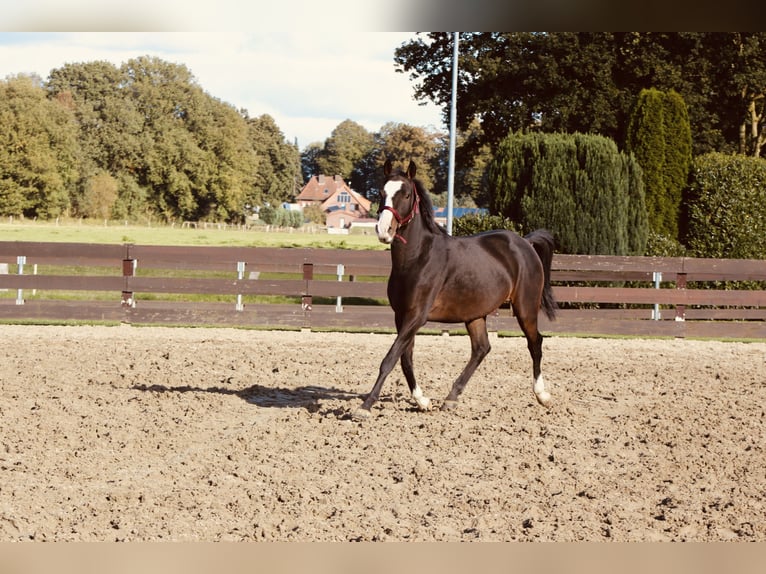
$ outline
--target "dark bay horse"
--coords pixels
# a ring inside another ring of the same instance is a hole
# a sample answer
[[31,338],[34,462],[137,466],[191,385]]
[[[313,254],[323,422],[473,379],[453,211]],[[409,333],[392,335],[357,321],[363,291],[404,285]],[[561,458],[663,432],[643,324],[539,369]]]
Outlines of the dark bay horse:
[[399,359],[412,396],[421,410],[430,410],[431,404],[416,382],[413,369],[413,350],[416,332],[428,321],[465,324],[470,338],[472,355],[442,404],[442,409],[455,407],[468,381],[490,350],[485,318],[509,300],[527,341],[533,365],[533,390],[540,404],[545,405],[551,400],[541,375],[542,337],[538,330],[538,314],[541,307],[550,319],[554,319],[557,307],[550,285],[550,271],[554,245],[552,236],[545,230],[535,231],[523,238],[511,231],[495,230],[468,237],[451,237],[434,219],[432,205],[423,185],[416,178],[416,165],[411,161],[406,172],[393,170],[388,160],[383,168],[386,177],[376,229],[380,241],[391,246],[392,265],[387,291],[390,304],[394,312],[397,337],[381,363],[378,377],[370,393],[354,414],[354,419],[366,419],[379,396],[384,381]]

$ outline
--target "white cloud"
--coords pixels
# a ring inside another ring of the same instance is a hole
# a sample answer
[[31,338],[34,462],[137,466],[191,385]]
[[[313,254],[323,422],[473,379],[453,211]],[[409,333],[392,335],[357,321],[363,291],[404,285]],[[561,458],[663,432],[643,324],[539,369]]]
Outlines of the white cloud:
[[300,147],[326,139],[340,122],[349,118],[373,132],[389,121],[443,129],[439,109],[432,105],[420,106],[413,98],[413,87],[406,75],[394,72],[393,49],[414,36],[410,33],[388,32],[350,32],[340,27],[336,30],[324,26],[318,29],[302,29],[297,32],[127,33],[18,34],[0,34],[0,78],[10,74],[35,72],[45,79],[51,70],[66,63],[105,60],[118,65],[132,58],[147,55],[186,65],[208,93],[239,108],[247,109],[251,116],[270,114],[290,141],[297,137]]

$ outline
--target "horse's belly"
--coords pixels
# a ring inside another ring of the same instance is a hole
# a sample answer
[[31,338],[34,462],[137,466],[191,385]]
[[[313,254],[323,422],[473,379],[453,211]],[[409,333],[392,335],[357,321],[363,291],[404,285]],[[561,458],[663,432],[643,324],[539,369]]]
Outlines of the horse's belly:
[[464,323],[491,314],[507,300],[507,292],[497,290],[491,293],[473,290],[470,294],[466,293],[446,292],[439,295],[434,302],[428,315],[428,320],[449,323]]
[[432,321],[450,323],[459,323],[467,321],[462,315],[450,310],[435,307],[429,312],[428,321]]

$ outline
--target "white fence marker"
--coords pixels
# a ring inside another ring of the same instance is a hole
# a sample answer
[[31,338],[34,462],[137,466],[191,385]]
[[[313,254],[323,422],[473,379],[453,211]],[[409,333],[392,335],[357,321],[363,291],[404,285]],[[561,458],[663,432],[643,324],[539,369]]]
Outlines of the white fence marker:
[[[660,284],[662,280],[662,272],[653,272],[653,278],[656,289],[660,289]],[[655,303],[652,315],[652,319],[657,321],[661,319],[661,315],[660,311],[659,304]]]
[[[238,280],[243,280],[245,271],[246,262],[240,262],[237,262],[237,266]],[[243,311],[244,307],[242,301],[242,295],[238,293],[237,297],[236,310],[239,311]]]
[[[337,273],[338,281],[342,283],[345,270],[344,265],[342,264],[337,264]],[[336,313],[343,313],[342,301],[342,297],[337,295],[336,306]]]
[[[23,275],[23,269],[26,262],[26,256],[17,256],[18,271],[18,275]],[[17,293],[16,305],[24,305],[23,293],[23,289],[18,288]]]

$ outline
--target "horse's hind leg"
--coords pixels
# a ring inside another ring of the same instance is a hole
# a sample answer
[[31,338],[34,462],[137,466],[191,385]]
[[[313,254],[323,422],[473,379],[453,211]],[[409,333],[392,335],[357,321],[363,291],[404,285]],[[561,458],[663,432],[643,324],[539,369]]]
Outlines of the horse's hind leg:
[[468,381],[482,361],[491,350],[486,325],[486,318],[483,317],[466,323],[466,325],[471,342],[471,356],[466,366],[454,383],[442,406],[442,410],[456,407],[459,396],[463,391]]
[[542,348],[543,335],[538,331],[537,314],[531,312],[526,314],[520,313],[518,308],[514,306],[514,311],[517,317],[517,321],[527,340],[527,344],[533,363],[533,390],[539,403],[544,406],[548,406],[551,399],[550,393],[546,390],[541,370]]
[[401,367],[412,396],[415,400],[421,410],[430,410],[431,406],[431,400],[423,395],[422,391],[415,379],[413,365],[414,338],[405,349],[401,357]]

